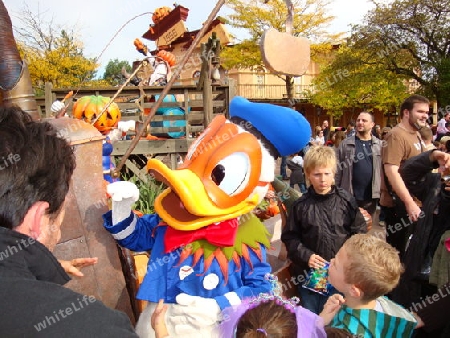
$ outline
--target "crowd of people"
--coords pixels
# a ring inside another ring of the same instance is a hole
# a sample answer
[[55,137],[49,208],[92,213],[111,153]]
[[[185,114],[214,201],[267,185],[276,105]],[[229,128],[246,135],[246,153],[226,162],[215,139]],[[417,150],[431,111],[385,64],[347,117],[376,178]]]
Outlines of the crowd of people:
[[[316,337],[428,337],[450,337],[450,325],[446,314],[450,305],[449,263],[450,239],[450,153],[450,113],[446,113],[435,128],[428,125],[429,101],[424,96],[412,95],[403,102],[400,109],[400,123],[390,128],[376,125],[373,114],[364,110],[346,129],[330,131],[328,120],[316,130],[308,148],[283,160],[291,171],[290,186],[298,185],[302,194],[288,211],[288,218],[281,236],[291,262],[291,274],[296,277],[309,276],[317,270],[326,272],[321,276],[330,287],[319,291],[298,284],[299,301],[287,300],[279,295],[259,295],[235,308],[228,309],[235,321],[224,321],[223,337]],[[131,337],[137,336],[129,320],[124,314],[106,307],[99,301],[62,287],[69,279],[66,271],[77,271],[72,264],[60,262],[51,253],[60,236],[59,228],[64,215],[66,197],[75,165],[74,151],[67,142],[58,136],[49,122],[35,122],[19,108],[0,108],[0,155],[7,159],[10,153],[19,158],[13,170],[0,170],[0,250],[2,254],[0,263],[1,297],[6,310],[0,318],[0,336],[37,336],[36,322],[43,325],[40,313],[54,313],[45,330],[45,336],[76,336],[81,329],[86,336]],[[365,212],[374,217],[378,208],[385,230],[385,239],[369,234]],[[152,317],[151,324],[158,337],[168,337],[164,324],[165,306],[161,301]],[[4,259],[4,253],[15,251],[14,259]],[[74,311],[73,304],[85,307],[85,311]],[[96,264],[94,259],[79,264]]]
[[[390,300],[403,307],[414,311],[419,324],[414,334],[418,337],[445,337],[449,335],[450,329],[444,320],[433,321],[439,316],[437,312],[448,308],[448,303],[445,299],[448,293],[448,258],[450,245],[444,246],[445,240],[450,237],[447,204],[450,188],[443,183],[441,177],[445,177],[448,169],[450,138],[450,112],[444,113],[437,126],[429,125],[429,99],[419,95],[411,95],[400,106],[400,121],[397,125],[382,127],[376,124],[372,112],[361,112],[354,123],[349,123],[346,129],[337,128],[329,134],[330,139],[323,142],[317,138],[311,140],[309,149],[303,152],[303,172],[309,187],[291,210],[281,238],[287,249],[293,276],[299,276],[309,269],[328,264],[332,257],[339,257],[338,252],[345,242],[357,232],[366,232],[363,226],[354,228],[358,221],[357,207],[366,210],[374,219],[377,209],[379,214],[379,225],[384,228],[385,241],[397,253],[404,270],[384,293]],[[302,305],[319,315],[328,298],[344,301],[342,297],[348,298],[344,292],[324,294],[314,293],[299,285],[299,293]],[[343,199],[337,203],[332,200],[344,191],[351,197],[347,201]],[[334,148],[335,164],[330,161],[327,146]],[[344,137],[335,146],[337,133],[343,133]],[[316,152],[320,152],[321,163],[311,159],[316,157]],[[311,175],[311,160],[318,169]],[[342,221],[341,208],[345,208],[346,221]],[[346,280],[351,282],[353,275],[349,273]],[[321,127],[316,127],[316,135],[320,135]],[[311,296],[319,300],[314,303],[310,303]],[[440,301],[422,301],[434,297]],[[328,243],[325,251],[322,243]],[[430,276],[439,275],[432,281]],[[411,309],[412,304],[421,305]],[[344,206],[353,205],[352,210]]]

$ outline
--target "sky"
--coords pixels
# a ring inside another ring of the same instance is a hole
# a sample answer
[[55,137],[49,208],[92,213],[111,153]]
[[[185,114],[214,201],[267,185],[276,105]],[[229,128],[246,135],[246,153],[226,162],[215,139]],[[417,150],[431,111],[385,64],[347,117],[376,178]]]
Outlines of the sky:
[[[139,38],[152,50],[156,48],[154,42],[141,38],[147,30],[151,22],[151,14],[141,14],[154,11],[157,7],[166,6],[172,8],[175,2],[190,9],[186,24],[188,30],[198,30],[216,5],[216,1],[212,0],[80,0],[72,1],[62,0],[3,0],[11,18],[14,27],[21,24],[19,19],[23,9],[26,5],[33,13],[40,13],[46,22],[53,19],[54,23],[74,30],[84,45],[85,56],[96,59],[101,65],[97,73],[101,76],[107,63],[113,59],[133,61],[142,59],[142,55],[136,51],[133,42],[135,38]],[[329,14],[335,16],[335,19],[329,28],[329,32],[348,32],[350,24],[360,23],[365,14],[372,8],[372,4],[367,0],[331,0]],[[224,16],[231,12],[225,5],[218,14]],[[242,32],[234,31],[228,27],[233,34],[242,36]]]

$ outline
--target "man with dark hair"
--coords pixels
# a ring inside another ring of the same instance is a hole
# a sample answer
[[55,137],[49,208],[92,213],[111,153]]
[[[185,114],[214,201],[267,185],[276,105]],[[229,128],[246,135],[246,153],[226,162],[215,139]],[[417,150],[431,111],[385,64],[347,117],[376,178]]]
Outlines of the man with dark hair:
[[356,132],[355,129],[355,125],[354,121],[350,121],[347,126],[346,131],[346,137],[350,137],[354,136]]
[[406,160],[421,153],[426,148],[418,131],[427,125],[427,121],[429,114],[429,100],[423,96],[417,95],[413,95],[404,100],[401,106],[400,113],[401,121],[387,135],[382,153],[383,168],[385,176],[383,174],[380,204],[385,207],[387,238],[387,242],[394,246],[400,253],[402,258],[406,248],[407,240],[413,226],[412,223],[417,221],[421,213],[421,209],[414,198],[409,192],[401,176],[399,171]]
[[93,297],[80,294],[61,286],[71,280],[51,251],[60,239],[60,226],[65,214],[65,200],[75,166],[75,158],[72,147],[63,139],[57,136],[56,131],[49,123],[32,121],[31,117],[19,108],[8,108],[0,107],[0,114],[0,296],[1,302],[0,337],[78,337],[82,336],[97,337],[137,337],[128,318],[122,313],[108,308]]
[[355,198],[359,206],[367,211],[373,218],[375,213],[377,204],[380,197],[381,161],[381,141],[370,133],[374,125],[374,118],[372,113],[368,112],[361,112],[358,116],[356,122],[356,135],[348,137],[340,143],[337,153],[338,161],[336,177],[336,185],[350,192]]
[[324,120],[322,124],[322,129],[325,142],[329,140],[330,135],[330,131],[329,124],[328,120]]

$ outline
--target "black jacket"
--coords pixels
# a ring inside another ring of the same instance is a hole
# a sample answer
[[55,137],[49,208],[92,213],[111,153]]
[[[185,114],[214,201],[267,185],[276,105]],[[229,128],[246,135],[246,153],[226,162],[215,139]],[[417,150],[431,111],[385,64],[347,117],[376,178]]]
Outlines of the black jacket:
[[31,238],[15,231],[0,227],[0,337],[91,337],[137,337],[127,316],[121,312],[108,308],[95,298],[82,295],[62,286],[70,279],[54,256],[45,246]]
[[286,246],[288,254],[288,258],[292,261],[292,271],[297,277],[305,274],[305,271],[309,270],[308,261],[312,254],[317,254],[327,260],[332,259],[343,244],[351,235],[358,233],[367,233],[367,225],[359,209],[353,196],[343,189],[333,186],[332,190],[326,195],[317,194],[311,186],[306,193],[297,200],[289,212],[286,227],[282,230],[281,240]]
[[405,271],[401,277],[399,285],[391,292],[392,300],[408,308],[413,301],[418,301],[422,294],[422,288],[423,282],[418,278],[420,271],[429,266],[428,260],[432,258],[441,237],[445,230],[450,229],[450,217],[447,216],[450,209],[450,194],[444,191],[440,178],[440,173],[431,173],[432,169],[437,168],[439,164],[429,161],[430,150],[407,160],[402,166],[400,173],[410,193],[420,199],[422,203],[423,218],[421,216],[413,228],[412,236],[407,249],[404,255],[404,263]]
[[291,171],[290,180],[290,184],[291,186],[296,184],[305,183],[305,180],[302,166],[298,165],[298,164],[293,162],[292,159],[287,159],[286,164],[287,162],[287,166]]

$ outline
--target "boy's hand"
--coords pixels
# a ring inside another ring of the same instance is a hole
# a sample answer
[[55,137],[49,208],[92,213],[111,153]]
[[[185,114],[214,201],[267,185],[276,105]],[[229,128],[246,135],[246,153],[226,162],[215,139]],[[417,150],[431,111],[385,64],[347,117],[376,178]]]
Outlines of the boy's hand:
[[69,261],[63,260],[58,260],[61,265],[64,269],[66,273],[75,276],[79,277],[83,277],[85,275],[79,270],[83,267],[93,265],[97,263],[98,259],[99,258],[95,257],[93,258],[81,258],[73,259]]
[[155,332],[157,338],[161,338],[169,336],[165,322],[165,315],[168,308],[168,306],[164,304],[164,300],[162,299],[160,300],[159,300],[158,304],[151,317],[151,325]]
[[315,254],[312,254],[308,262],[308,266],[315,269],[322,268],[327,262],[326,260],[319,255]]
[[417,313],[413,312],[412,313],[413,315],[417,321],[417,325],[416,325],[415,329],[418,329],[424,326],[424,322],[422,320],[418,315]]
[[345,300],[342,295],[338,294],[333,294],[335,295],[330,296],[324,306],[324,308],[320,315],[324,322],[324,325],[329,325],[336,314],[340,309],[343,303],[344,305],[345,301]]
[[370,231],[372,228],[372,216],[364,209],[360,207],[359,209],[365,220],[367,225],[367,231]]

